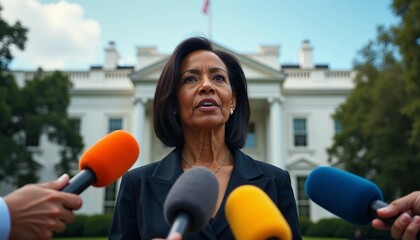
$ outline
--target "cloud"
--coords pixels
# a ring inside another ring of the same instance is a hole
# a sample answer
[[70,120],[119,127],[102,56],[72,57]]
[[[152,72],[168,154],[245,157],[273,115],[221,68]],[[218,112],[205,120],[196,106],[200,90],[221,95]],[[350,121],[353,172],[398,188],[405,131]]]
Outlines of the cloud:
[[73,66],[85,68],[91,64],[96,56],[100,40],[101,29],[99,23],[92,19],[88,19],[84,16],[84,10],[80,5],[63,0],[53,3],[43,4],[36,0],[1,0],[2,12],[2,16],[9,24],[13,24],[18,20],[29,30],[27,35],[28,39],[23,52],[14,50],[14,61],[26,62],[24,68],[30,68],[41,67],[46,70],[53,69],[67,68]]

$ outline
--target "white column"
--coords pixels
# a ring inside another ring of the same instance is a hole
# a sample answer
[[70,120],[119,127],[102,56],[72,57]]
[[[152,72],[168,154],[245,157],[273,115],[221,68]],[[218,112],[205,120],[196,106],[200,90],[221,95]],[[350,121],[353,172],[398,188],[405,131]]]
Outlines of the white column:
[[134,106],[133,127],[133,134],[140,146],[140,154],[137,160],[133,166],[132,168],[134,168],[138,167],[142,165],[141,156],[144,149],[143,148],[144,139],[145,131],[144,132],[146,117],[146,109],[147,97],[137,96],[135,97],[134,98]]
[[284,132],[282,128],[283,124],[282,122],[283,118],[282,113],[282,97],[272,97],[268,98],[269,108],[270,109],[269,116],[269,123],[268,127],[269,139],[268,146],[269,152],[268,157],[269,155],[269,162],[281,168],[285,169],[285,161],[283,151],[286,147],[284,146],[283,139]]

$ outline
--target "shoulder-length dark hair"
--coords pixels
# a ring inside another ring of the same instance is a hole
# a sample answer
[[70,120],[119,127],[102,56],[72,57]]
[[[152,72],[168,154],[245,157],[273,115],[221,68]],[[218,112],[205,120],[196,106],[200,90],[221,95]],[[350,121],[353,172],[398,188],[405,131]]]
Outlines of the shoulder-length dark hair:
[[173,147],[179,147],[183,145],[184,141],[184,136],[181,122],[176,112],[178,101],[177,96],[177,92],[180,86],[180,70],[182,61],[186,56],[195,51],[202,50],[210,51],[216,54],[226,65],[232,90],[236,95],[236,104],[234,113],[230,117],[226,124],[225,139],[227,146],[231,149],[242,148],[246,142],[247,131],[250,115],[250,109],[247,86],[245,75],[239,62],[233,55],[220,50],[214,50],[210,41],[205,38],[199,37],[193,37],[185,40],[178,45],[170,57],[161,74],[156,88],[153,105],[153,117],[154,129],[157,136],[165,145]]

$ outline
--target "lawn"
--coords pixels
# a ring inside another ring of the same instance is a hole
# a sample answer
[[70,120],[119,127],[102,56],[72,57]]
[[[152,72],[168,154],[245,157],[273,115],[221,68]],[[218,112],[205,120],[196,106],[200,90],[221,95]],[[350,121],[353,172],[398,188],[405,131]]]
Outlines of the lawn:
[[69,239],[74,240],[106,240],[109,238],[105,237],[88,237],[76,238],[70,237],[72,238],[53,238],[53,240],[71,240]]
[[[345,240],[342,238],[324,238],[306,237],[304,235],[303,240]],[[73,240],[107,240],[107,237],[100,237],[90,238],[86,237],[84,238],[71,238]],[[55,240],[69,240],[70,238],[52,238]]]
[[346,238],[327,238],[311,237],[305,237],[304,235],[303,240],[343,240]]

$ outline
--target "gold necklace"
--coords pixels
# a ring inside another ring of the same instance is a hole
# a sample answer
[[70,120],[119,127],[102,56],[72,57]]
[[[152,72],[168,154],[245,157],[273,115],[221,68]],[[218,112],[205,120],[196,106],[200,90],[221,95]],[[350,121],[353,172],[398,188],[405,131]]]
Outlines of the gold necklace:
[[[228,150],[222,162],[220,163],[222,164],[218,164],[218,166],[214,172],[214,174],[216,174],[226,162],[230,154],[230,151]],[[194,166],[190,163],[184,159],[183,153],[181,153],[181,157],[184,162],[190,167],[193,168]]]

